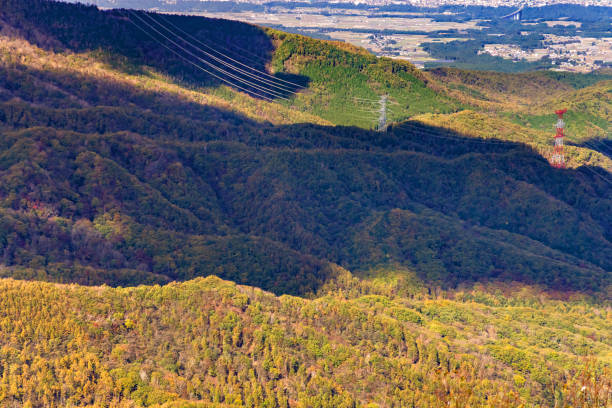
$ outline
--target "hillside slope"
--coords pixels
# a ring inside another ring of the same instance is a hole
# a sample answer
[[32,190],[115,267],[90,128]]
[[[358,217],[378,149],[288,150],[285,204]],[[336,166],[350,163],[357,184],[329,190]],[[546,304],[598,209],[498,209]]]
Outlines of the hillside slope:
[[84,287],[0,280],[0,405],[36,407],[64,406],[163,407],[289,407],[314,408],[414,406],[419,407],[578,407],[607,408],[612,401],[612,387],[609,365],[612,360],[611,309],[579,296],[563,300],[535,288],[519,286],[467,288],[463,291],[428,293],[406,270],[399,275],[378,271],[374,279],[358,280],[341,270],[338,280],[329,283],[314,301],[287,296],[277,297],[255,288],[240,286],[212,277],[177,284],[132,288]]
[[[557,289],[603,290],[612,283],[612,203],[609,184],[596,167],[556,171],[528,146],[500,139],[523,140],[503,135],[494,143],[420,122],[407,122],[380,133],[352,127],[325,127],[327,121],[288,106],[284,100],[270,101],[223,87],[196,70],[138,36],[122,11],[101,12],[92,7],[31,0],[30,6],[11,0],[3,0],[2,73],[0,117],[3,128],[0,143],[0,241],[4,276],[92,284],[126,285],[181,280],[211,274],[281,293],[312,294],[332,276],[332,263],[358,271],[376,264],[396,263],[414,268],[422,279],[445,285],[491,278],[544,284]],[[428,85],[430,80],[409,65],[378,60],[362,51],[294,36],[275,32],[268,34],[252,26],[223,21],[232,29],[216,30],[220,41],[238,41],[236,36],[258,36],[249,47],[267,52],[274,69],[291,71],[285,78],[302,78],[308,86],[295,96],[298,101],[316,94],[318,84],[345,89],[344,78],[350,78],[350,90],[398,84],[397,92],[407,98],[428,94],[435,106],[451,99]],[[217,27],[217,20],[175,16],[196,32]],[[375,86],[368,78],[346,76],[358,66],[380,80]],[[97,34],[106,29],[118,30],[118,41],[99,40]]]
[[[499,118],[508,120],[507,125],[521,125],[523,134],[530,131],[544,131],[550,144],[551,127],[555,122],[554,111],[562,107],[569,109],[566,118],[568,139],[573,143],[579,145],[594,138],[610,139],[612,135],[612,80],[612,75],[604,73],[581,74],[544,71],[516,74],[476,71],[465,71],[449,68],[439,68],[427,72],[434,78],[449,88],[450,95],[490,115],[493,110]],[[595,143],[583,146],[609,155],[608,151]],[[541,139],[536,142],[542,143]]]

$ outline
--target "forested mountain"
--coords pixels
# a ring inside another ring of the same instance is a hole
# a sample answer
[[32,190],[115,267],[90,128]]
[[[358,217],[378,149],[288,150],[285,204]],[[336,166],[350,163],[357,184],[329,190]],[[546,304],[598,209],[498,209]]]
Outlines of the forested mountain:
[[[507,75],[448,70],[421,72],[408,63],[376,58],[365,51],[345,44],[320,41],[235,22],[183,16],[167,16],[35,0],[0,0],[0,276],[21,280],[116,286],[152,285],[129,289],[0,280],[0,406],[117,406],[201,403],[217,406],[386,406],[492,406],[577,406],[587,400],[606,407],[610,393],[605,367],[610,365],[610,291],[612,287],[612,163],[602,137],[608,131],[610,83],[605,77],[562,76],[546,73]],[[253,76],[217,72],[185,51],[186,46],[155,22],[171,23],[196,40],[221,47],[273,83],[295,84],[288,92],[265,96],[261,82],[237,88]],[[537,96],[555,83],[572,109],[585,108],[568,154],[568,169],[553,169],[544,156],[550,131],[549,99]],[[377,101],[387,94],[391,124],[378,132],[359,112],[361,101]],[[518,82],[530,84],[504,98],[504,88]],[[241,287],[212,278],[194,279],[211,275],[249,286]],[[581,398],[574,391],[583,385],[589,389]],[[530,97],[521,107],[511,102]]]
[[[533,130],[545,131],[543,135],[531,134],[530,137],[541,142],[550,138],[551,124],[555,122],[553,112],[560,106],[567,107],[567,135],[572,144],[588,146],[592,143],[584,144],[594,139],[608,139],[612,133],[612,74],[608,71],[604,71],[587,74],[579,74],[567,72],[539,71],[519,74],[507,74],[495,72],[462,71],[455,69],[440,69],[429,71],[432,76],[448,86],[453,91],[463,95],[472,103],[486,110],[498,112],[498,119],[505,118],[504,126],[515,124],[524,125],[519,131],[524,133]],[[591,148],[610,156],[609,151],[601,147],[598,140]]]
[[[555,288],[595,290],[609,286],[612,254],[609,183],[592,169],[553,170],[536,152],[523,144],[475,139],[447,130],[410,121],[379,132],[309,123],[308,114],[287,106],[218,89],[211,78],[178,59],[179,54],[159,54],[161,47],[139,36],[123,11],[100,12],[95,8],[42,1],[30,3],[5,0],[3,7],[2,101],[0,112],[4,126],[0,163],[4,275],[93,284],[132,284],[185,279],[208,273],[282,293],[310,293],[328,278],[329,262],[357,270],[394,261],[415,268],[421,277],[444,285],[493,277],[545,284]],[[333,81],[360,65],[380,81],[377,87],[389,82],[422,84],[420,94],[455,103],[419,72],[406,64],[380,62],[363,51],[305,39],[274,32],[272,37],[252,26],[241,24],[215,21],[184,16],[186,27],[199,24],[227,44],[238,43],[269,54],[274,40],[278,43],[270,58],[277,71],[303,64],[304,70],[295,69],[307,84],[328,83],[326,90],[339,86]],[[117,34],[112,41],[101,33],[108,29]],[[270,123],[252,119],[263,113]],[[200,92],[189,89],[201,80]],[[228,98],[239,100],[227,110]],[[313,96],[323,91],[298,91]]]
[[467,291],[429,293],[415,282],[406,270],[391,274],[383,273],[374,279],[360,280],[343,271],[312,300],[287,296],[278,297],[255,288],[238,286],[214,277],[200,278],[185,283],[131,288],[67,286],[36,282],[0,281],[1,340],[0,357],[0,402],[3,406],[222,407],[439,407],[608,407],[612,399],[611,373],[593,355],[608,361],[612,348],[611,310],[577,295],[563,299],[524,286],[476,287]]

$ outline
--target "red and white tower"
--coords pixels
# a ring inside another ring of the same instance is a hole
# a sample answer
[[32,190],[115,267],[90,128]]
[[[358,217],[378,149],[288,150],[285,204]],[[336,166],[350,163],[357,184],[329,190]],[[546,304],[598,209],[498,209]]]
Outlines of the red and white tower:
[[564,145],[564,130],[565,124],[563,120],[563,116],[567,111],[567,109],[563,109],[555,111],[558,117],[558,120],[556,124],[556,133],[554,141],[554,145],[552,154],[551,159],[551,165],[556,168],[565,168]]

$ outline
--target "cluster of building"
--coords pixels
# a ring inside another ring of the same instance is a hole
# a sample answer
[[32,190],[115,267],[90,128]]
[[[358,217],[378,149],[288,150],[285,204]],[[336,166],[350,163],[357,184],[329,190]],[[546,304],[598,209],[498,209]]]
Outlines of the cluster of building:
[[[340,3],[363,4],[377,6],[395,4],[406,4],[415,6],[431,8],[450,5],[475,6],[502,7],[517,6],[540,7],[558,4],[573,4],[585,6],[612,6],[610,0],[509,0],[327,0],[328,3]],[[234,0],[239,3],[247,3],[264,4],[271,0]],[[177,0],[162,0],[164,3],[175,4]]]
[[543,44],[544,48],[539,49],[525,50],[516,45],[510,44],[487,44],[480,53],[484,53],[517,61],[522,60],[535,61],[547,56],[558,69],[570,71],[585,72],[589,72],[600,68],[605,65],[612,64],[612,38],[600,38],[566,37],[547,34]]
[[[521,0],[409,0],[405,1],[389,0],[357,0],[363,3],[378,2],[384,2],[388,4],[409,4],[424,7],[435,7],[449,5],[461,5],[468,6],[472,5],[496,7],[506,6],[504,7],[512,6],[521,7],[519,6],[539,7],[560,4],[574,4],[586,6],[612,6],[610,0],[531,0],[527,1]],[[341,0],[337,2],[344,2]]]
[[[558,4],[574,4],[586,6],[611,6],[611,0],[513,0],[327,0],[324,2],[331,3],[364,4],[376,6],[396,4],[409,5],[430,8],[449,5],[476,6],[480,6],[499,7],[503,6],[507,7],[512,6],[521,7],[519,6],[539,7]],[[265,4],[272,0],[232,0],[239,3]],[[181,2],[181,0],[161,0],[162,3],[169,4],[176,4]],[[107,2],[117,3],[119,0],[104,0]],[[305,0],[296,0],[299,1],[307,1]]]
[[541,58],[546,54],[533,51],[529,51],[523,50],[520,46],[513,44],[486,44],[479,54],[488,54],[516,61],[525,60],[529,61],[533,61],[537,60]]

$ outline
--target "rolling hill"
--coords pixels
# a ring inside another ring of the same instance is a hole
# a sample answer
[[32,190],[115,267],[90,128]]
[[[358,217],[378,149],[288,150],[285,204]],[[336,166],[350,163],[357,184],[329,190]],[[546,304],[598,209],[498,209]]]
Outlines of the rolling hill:
[[[325,106],[313,104],[312,112],[214,85],[214,79],[177,61],[182,54],[161,55],[159,43],[135,43],[139,26],[130,25],[125,10],[102,12],[90,7],[43,1],[30,8],[17,1],[4,5],[3,101],[0,110],[6,130],[2,140],[3,261],[8,275],[93,284],[132,284],[192,278],[213,271],[222,277],[284,293],[310,293],[327,279],[330,262],[356,270],[391,261],[415,268],[420,275],[443,285],[500,276],[558,288],[600,289],[610,284],[611,233],[609,185],[591,169],[555,171],[518,136],[522,127],[498,136],[495,143],[444,128],[438,112],[425,113],[435,119],[405,122],[381,132],[326,125],[330,121],[313,115]],[[426,77],[408,64],[379,60],[358,49],[276,32],[267,33],[241,23],[223,22],[228,30],[216,30],[217,40],[265,51],[264,38],[276,45],[269,64],[286,78],[302,78],[307,87],[294,96],[298,102],[325,94],[345,105],[345,94],[329,90],[386,87],[402,92],[402,83],[412,90],[404,98],[453,101]],[[489,124],[489,137],[497,123],[483,114],[471,122],[463,111],[452,114],[470,129]],[[207,33],[218,21],[184,17],[184,30]],[[120,33],[112,44],[96,34],[108,28]],[[350,75],[358,66],[371,75],[367,78]],[[239,256],[227,257],[231,247]],[[244,40],[256,33],[258,40]]]
[[30,406],[283,407],[375,407],[398,406],[433,407],[515,407],[522,406],[607,407],[612,397],[612,386],[609,365],[612,346],[610,310],[576,294],[566,299],[526,286],[487,287],[478,286],[466,291],[428,292],[408,271],[378,272],[376,278],[357,279],[344,270],[313,299],[280,296],[210,277],[162,286],[142,286],[135,288],[90,287],[9,280],[0,281],[3,345],[0,349],[0,402],[6,406]]

